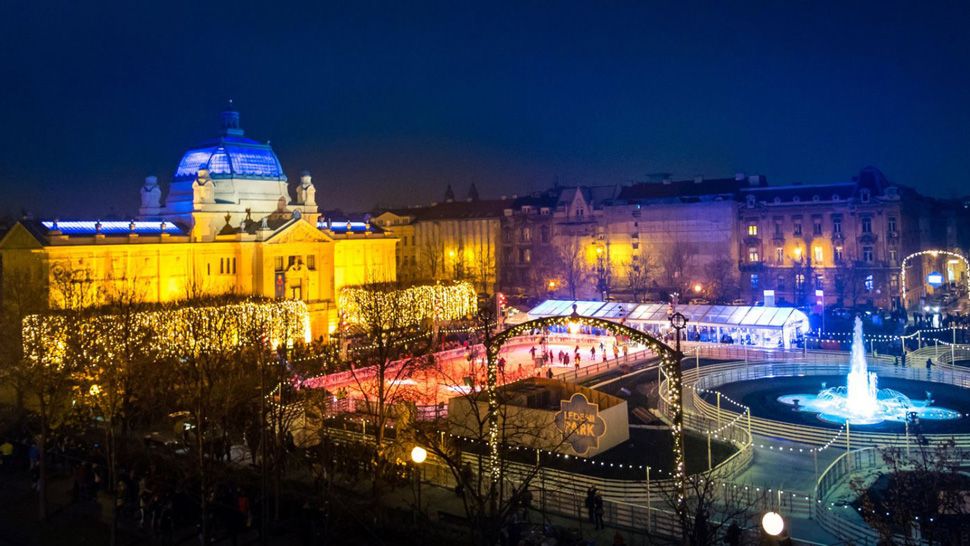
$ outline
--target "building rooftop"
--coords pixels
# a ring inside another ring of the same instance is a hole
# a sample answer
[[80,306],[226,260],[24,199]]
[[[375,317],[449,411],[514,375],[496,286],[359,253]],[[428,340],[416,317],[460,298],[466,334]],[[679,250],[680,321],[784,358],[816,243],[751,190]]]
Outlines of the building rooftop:
[[751,188],[762,187],[766,184],[766,179],[762,176],[751,177],[737,176],[732,178],[702,179],[656,182],[642,182],[623,187],[617,197],[617,201],[637,202],[641,201],[674,199],[687,200],[696,200],[705,196],[719,196],[733,198],[740,191]]
[[250,178],[286,181],[286,177],[276,154],[268,143],[261,143],[244,136],[244,131],[239,127],[239,113],[231,110],[222,113],[222,134],[214,139],[205,142],[186,151],[179,163],[174,176],[175,180],[193,180],[200,169],[207,169],[211,178]]

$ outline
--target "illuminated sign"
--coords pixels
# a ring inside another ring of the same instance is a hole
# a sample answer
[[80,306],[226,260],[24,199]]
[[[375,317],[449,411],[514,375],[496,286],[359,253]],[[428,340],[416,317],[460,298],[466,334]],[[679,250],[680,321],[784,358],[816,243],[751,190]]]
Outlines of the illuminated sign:
[[569,400],[561,400],[561,411],[556,414],[555,421],[557,428],[561,431],[566,442],[570,444],[575,452],[581,455],[586,453],[591,449],[598,448],[600,438],[606,433],[606,422],[599,416],[598,405],[589,402],[585,395],[581,393],[574,393]]
[[941,286],[943,283],[943,274],[934,271],[927,275],[927,282],[930,286],[937,287]]

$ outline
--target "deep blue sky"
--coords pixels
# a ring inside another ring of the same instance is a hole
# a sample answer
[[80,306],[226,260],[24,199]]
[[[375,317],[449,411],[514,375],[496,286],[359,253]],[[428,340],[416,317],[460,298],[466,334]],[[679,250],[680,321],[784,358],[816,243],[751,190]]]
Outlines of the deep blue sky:
[[773,183],[844,181],[868,163],[878,166],[892,180],[944,196],[970,192],[970,2],[843,3],[839,2],[535,2],[465,6],[466,2],[236,2],[232,3],[98,2],[10,0],[0,10],[0,208],[63,216],[134,212],[143,177],[154,173],[167,182],[185,148],[215,134],[226,98],[234,98],[248,136],[272,141],[292,181],[304,167],[312,170],[322,206],[358,209],[380,204],[420,203],[438,199],[449,181],[461,197],[471,181],[486,195],[523,193],[560,179],[567,183],[624,183],[658,171],[686,177],[762,173]]

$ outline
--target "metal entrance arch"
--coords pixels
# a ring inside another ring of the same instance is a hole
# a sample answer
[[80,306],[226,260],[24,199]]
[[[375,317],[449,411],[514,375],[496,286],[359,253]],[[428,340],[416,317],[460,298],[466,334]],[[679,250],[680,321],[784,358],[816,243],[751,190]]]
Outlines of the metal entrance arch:
[[682,376],[680,363],[683,355],[655,337],[622,324],[598,318],[581,316],[577,313],[575,306],[572,315],[547,317],[532,320],[508,328],[486,342],[487,362],[487,389],[489,412],[489,440],[491,477],[494,484],[499,480],[498,431],[497,421],[498,415],[498,402],[496,392],[498,355],[505,343],[512,338],[526,334],[533,330],[540,330],[552,326],[568,327],[572,325],[588,326],[605,330],[615,335],[623,335],[638,343],[645,345],[660,357],[660,369],[667,381],[670,404],[673,409],[672,426],[674,461],[674,479],[679,486],[681,501],[684,497],[686,472],[684,459],[683,440]]
[[906,272],[907,263],[913,258],[928,255],[935,257],[942,255],[952,256],[963,261],[967,270],[966,279],[968,297],[970,297],[970,261],[964,256],[955,252],[944,250],[926,250],[913,253],[907,256],[902,262],[900,268],[901,274],[900,278],[901,296],[901,303],[904,311],[907,307]]

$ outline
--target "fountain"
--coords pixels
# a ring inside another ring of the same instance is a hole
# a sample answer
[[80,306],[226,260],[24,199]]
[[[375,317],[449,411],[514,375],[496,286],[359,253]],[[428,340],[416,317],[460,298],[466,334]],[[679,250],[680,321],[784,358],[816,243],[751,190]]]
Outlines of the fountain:
[[913,400],[901,392],[891,389],[879,389],[877,373],[868,371],[863,335],[862,322],[857,316],[855,320],[851,350],[850,371],[847,375],[846,385],[822,389],[818,394],[792,394],[779,397],[780,402],[793,406],[793,411],[815,412],[822,420],[835,423],[866,424],[876,424],[885,421],[904,422],[911,413],[922,419],[937,420],[954,419],[960,417],[960,413],[949,409],[931,406],[933,401],[928,392],[926,400]]

